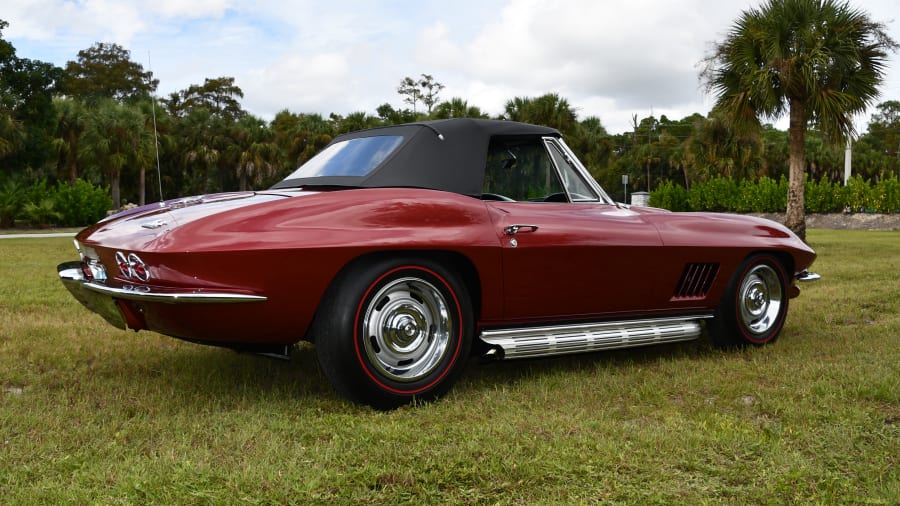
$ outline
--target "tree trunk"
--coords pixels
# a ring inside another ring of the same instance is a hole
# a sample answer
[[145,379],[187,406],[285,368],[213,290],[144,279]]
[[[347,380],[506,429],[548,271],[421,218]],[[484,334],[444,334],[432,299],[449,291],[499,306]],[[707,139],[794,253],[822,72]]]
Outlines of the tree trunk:
[[113,202],[113,209],[118,211],[121,207],[120,188],[120,173],[117,169],[110,172],[110,177],[111,195]]
[[73,134],[69,134],[69,149],[66,155],[66,164],[68,173],[69,185],[73,187],[76,185],[78,177],[77,161],[78,141],[77,143],[78,137]]
[[76,185],[78,177],[77,164],[75,157],[71,155],[66,155],[67,162],[68,184],[73,187]]
[[804,150],[806,121],[804,105],[800,101],[792,99],[790,103],[789,135],[790,143],[789,170],[789,187],[788,192],[785,225],[795,233],[800,239],[805,241],[806,226],[805,221],[804,178],[805,161]]
[[139,205],[141,206],[145,205],[146,201],[146,171],[144,167],[141,167],[139,171]]

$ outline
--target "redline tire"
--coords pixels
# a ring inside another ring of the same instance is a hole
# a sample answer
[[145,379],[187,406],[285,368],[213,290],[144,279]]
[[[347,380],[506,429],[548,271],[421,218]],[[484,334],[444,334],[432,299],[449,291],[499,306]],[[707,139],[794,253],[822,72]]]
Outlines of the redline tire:
[[782,329],[786,318],[788,306],[788,278],[782,265],[775,257],[765,254],[759,254],[750,257],[743,262],[728,285],[724,296],[710,325],[710,333],[714,343],[722,347],[759,346],[775,342]]
[[322,371],[338,391],[355,402],[367,404],[379,409],[391,409],[415,400],[429,401],[446,392],[464,365],[472,343],[473,325],[471,302],[466,288],[452,272],[435,262],[419,259],[400,258],[380,260],[351,267],[338,277],[314,324],[317,354]]

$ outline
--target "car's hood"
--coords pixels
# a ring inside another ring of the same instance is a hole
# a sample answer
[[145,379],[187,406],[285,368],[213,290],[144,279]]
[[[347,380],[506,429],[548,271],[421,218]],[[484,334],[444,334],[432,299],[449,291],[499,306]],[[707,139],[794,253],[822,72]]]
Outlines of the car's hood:
[[75,238],[81,242],[101,243],[107,246],[131,249],[138,249],[179,227],[210,216],[225,213],[250,206],[261,205],[274,201],[316,193],[314,192],[282,190],[277,191],[226,193],[189,197],[150,204],[115,214],[80,232]]

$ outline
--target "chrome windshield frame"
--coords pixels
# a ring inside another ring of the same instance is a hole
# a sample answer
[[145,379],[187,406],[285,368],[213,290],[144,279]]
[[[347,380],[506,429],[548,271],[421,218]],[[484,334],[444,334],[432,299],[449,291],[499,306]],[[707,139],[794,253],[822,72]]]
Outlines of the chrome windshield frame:
[[610,197],[589,172],[579,159],[569,147],[562,138],[556,137],[543,137],[544,142],[551,142],[556,144],[569,160],[582,178],[597,194],[600,198],[600,202],[588,202],[591,203],[603,203],[611,205],[616,205],[615,201]]

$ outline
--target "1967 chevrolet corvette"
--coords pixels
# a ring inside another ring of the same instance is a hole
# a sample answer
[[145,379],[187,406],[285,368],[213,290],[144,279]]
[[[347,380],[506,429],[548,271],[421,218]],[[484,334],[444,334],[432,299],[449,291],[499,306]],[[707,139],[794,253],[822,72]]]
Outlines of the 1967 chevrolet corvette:
[[204,196],[162,202],[119,213],[78,233],[75,243],[82,260],[59,265],[59,278],[79,301],[117,327],[152,331],[199,343],[286,356],[295,342],[314,342],[322,371],[340,393],[357,402],[385,409],[446,392],[468,357],[476,353],[499,359],[546,356],[688,340],[699,336],[704,326],[715,343],[724,346],[760,345],[774,341],[785,323],[789,299],[800,294],[795,282],[819,278],[808,270],[816,253],[782,225],[757,218],[707,213],[676,213],[615,203],[595,181],[553,128],[505,121],[454,119],[384,127],[343,135],[270,190]]

